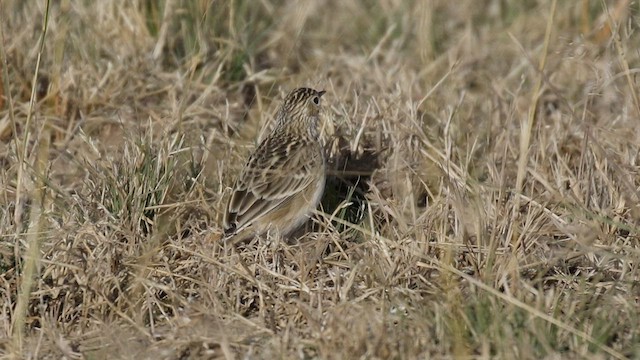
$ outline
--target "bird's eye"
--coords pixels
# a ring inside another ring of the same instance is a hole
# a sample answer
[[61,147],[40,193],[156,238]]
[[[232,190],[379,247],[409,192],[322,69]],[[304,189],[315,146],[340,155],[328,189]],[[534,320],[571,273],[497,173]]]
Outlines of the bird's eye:
[[313,101],[314,104],[319,105],[319,97],[315,96],[312,101]]

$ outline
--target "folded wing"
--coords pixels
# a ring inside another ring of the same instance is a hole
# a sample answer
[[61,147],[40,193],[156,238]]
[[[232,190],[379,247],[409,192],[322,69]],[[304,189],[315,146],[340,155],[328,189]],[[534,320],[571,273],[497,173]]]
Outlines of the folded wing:
[[230,236],[241,231],[269,212],[277,208],[292,197],[302,192],[317,181],[317,172],[322,170],[322,154],[317,144],[308,142],[303,139],[296,139],[285,142],[278,142],[276,137],[263,142],[248,161],[236,183],[234,192],[229,202],[225,219],[225,235]]

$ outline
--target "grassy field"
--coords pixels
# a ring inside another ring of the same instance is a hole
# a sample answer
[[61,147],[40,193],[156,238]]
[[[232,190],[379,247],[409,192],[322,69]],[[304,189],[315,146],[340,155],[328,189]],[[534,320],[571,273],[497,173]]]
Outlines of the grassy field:
[[[640,358],[640,6],[628,0],[459,0],[350,0],[284,1],[271,0],[45,1],[2,0],[0,4],[0,356],[8,358],[43,359],[273,359],[398,359],[427,358],[577,359]],[[330,172],[321,209],[299,235],[288,239],[266,237],[232,248],[220,242],[221,217],[234,180],[263,127],[268,125],[285,93],[300,85],[327,90],[322,118]]]

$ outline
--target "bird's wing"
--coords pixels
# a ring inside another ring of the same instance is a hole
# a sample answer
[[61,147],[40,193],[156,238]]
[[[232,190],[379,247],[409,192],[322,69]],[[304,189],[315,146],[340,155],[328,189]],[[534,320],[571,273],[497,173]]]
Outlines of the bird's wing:
[[258,147],[245,166],[235,185],[234,191],[229,202],[225,219],[226,234],[229,235],[238,232],[300,192],[306,189],[318,180],[319,173],[322,169],[323,161],[322,151],[319,145],[302,139],[289,139],[285,141],[278,141],[282,139],[273,138],[265,141]]

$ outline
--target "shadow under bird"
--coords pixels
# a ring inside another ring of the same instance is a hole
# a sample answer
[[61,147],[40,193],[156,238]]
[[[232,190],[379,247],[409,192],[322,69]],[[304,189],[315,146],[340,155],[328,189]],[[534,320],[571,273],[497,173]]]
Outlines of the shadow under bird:
[[320,119],[321,99],[325,92],[307,88],[298,88],[288,94],[276,114],[275,125],[271,131],[260,143],[251,155],[236,180],[224,217],[224,239],[238,241],[269,232],[276,232],[283,236],[288,235],[304,224],[318,204],[324,190],[326,175],[326,163],[324,151],[320,138]]

